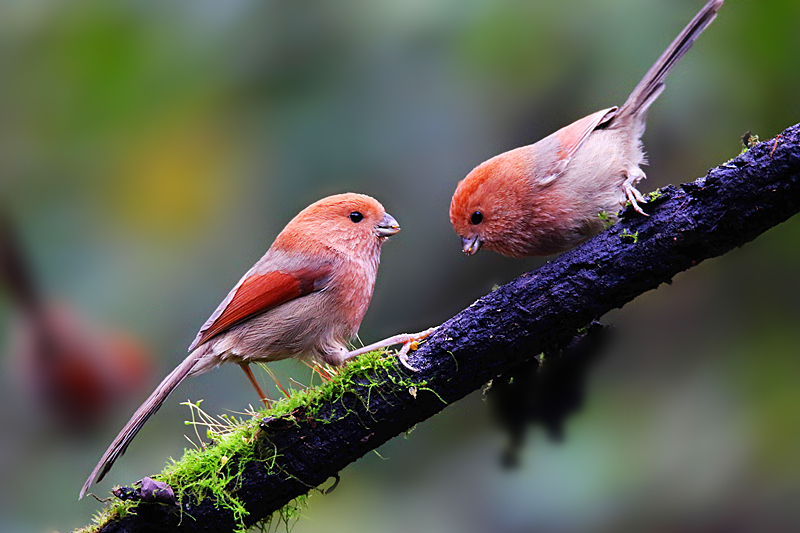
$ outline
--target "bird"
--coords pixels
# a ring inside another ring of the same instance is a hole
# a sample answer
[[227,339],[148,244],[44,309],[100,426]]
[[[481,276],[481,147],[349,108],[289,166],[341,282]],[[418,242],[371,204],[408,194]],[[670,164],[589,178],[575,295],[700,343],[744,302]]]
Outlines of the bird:
[[413,342],[425,337],[430,330],[416,334],[400,334],[356,350],[348,350],[348,342],[355,337],[372,297],[382,246],[389,237],[401,231],[398,223],[377,200],[364,194],[346,193],[326,197],[310,205],[294,217],[278,235],[266,253],[241,279],[203,325],[189,348],[189,354],[157,387],[138,409],[107,449],[82,488],[79,499],[83,497],[92,483],[101,481],[144,424],[161,406],[169,395],[186,377],[201,374],[226,362],[235,363],[242,368],[261,399],[266,402],[264,395],[249,368],[249,364],[295,358],[340,366],[351,358],[375,349],[402,343],[401,360],[405,365],[406,353]]
[[71,302],[54,298],[40,288],[10,216],[5,209],[0,209],[0,292],[7,293],[13,317],[8,346],[9,370],[14,384],[22,399],[30,402],[49,427],[71,436],[85,435],[98,427],[116,407],[141,391],[151,373],[152,357],[141,341],[128,331],[97,323],[84,314]]
[[451,201],[449,215],[455,232],[460,236],[463,252],[470,256],[484,248],[512,258],[552,255],[572,248],[603,230],[609,220],[615,221],[617,213],[627,200],[636,212],[647,215],[639,204],[647,201],[635,186],[646,177],[640,166],[647,163],[641,140],[649,107],[663,91],[666,76],[716,16],[724,0],[710,0],[679,34],[640,81],[623,105],[600,110],[576,121],[533,144],[516,148],[498,155],[478,165],[458,184]]

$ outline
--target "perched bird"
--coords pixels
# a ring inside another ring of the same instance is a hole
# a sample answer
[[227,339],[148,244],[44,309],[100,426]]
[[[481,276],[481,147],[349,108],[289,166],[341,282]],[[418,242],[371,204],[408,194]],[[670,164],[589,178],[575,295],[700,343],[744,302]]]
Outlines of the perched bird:
[[709,24],[714,20],[724,0],[710,0],[671,44],[642,79],[622,106],[604,109],[578,120],[533,144],[508,151],[486,161],[475,168],[459,183],[451,201],[450,218],[455,231],[461,238],[464,253],[472,255],[482,247],[510,257],[543,256],[568,250],[603,230],[606,216],[613,219],[627,199],[638,213],[646,215],[638,203],[646,200],[634,186],[646,176],[640,167],[646,160],[641,141],[648,108],[663,90],[666,76]]
[[201,374],[225,362],[240,364],[263,401],[264,397],[249,368],[250,363],[275,361],[287,358],[306,358],[336,366],[343,365],[348,358],[377,348],[403,343],[405,352],[412,342],[428,334],[398,335],[358,350],[348,351],[347,344],[356,334],[372,297],[382,246],[386,239],[400,231],[399,225],[377,200],[365,195],[349,193],[327,197],[302,210],[281,232],[267,252],[241,279],[202,327],[189,349],[190,355],[170,373],[140,407],[107,449],[80,492],[81,499],[93,481],[100,481],[127,447],[149,417],[159,409],[169,395],[187,376]]

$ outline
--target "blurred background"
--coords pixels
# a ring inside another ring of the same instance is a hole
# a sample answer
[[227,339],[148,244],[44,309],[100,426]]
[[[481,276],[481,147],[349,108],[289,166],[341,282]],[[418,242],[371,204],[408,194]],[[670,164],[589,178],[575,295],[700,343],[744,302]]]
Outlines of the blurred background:
[[[360,332],[365,342],[443,322],[493,287],[541,264],[542,260],[511,260],[485,252],[466,259],[448,221],[449,196],[471,168],[492,155],[536,140],[597,109],[622,103],[646,70],[701,6],[703,0],[460,0],[108,2],[13,0],[0,4],[0,204],[8,231],[5,286],[0,293],[0,531],[67,531],[87,523],[100,504],[91,498],[75,501],[82,482],[116,432],[157,382],[180,361],[201,324],[291,217],[308,204],[328,194],[355,190],[378,198],[404,229],[386,245],[373,301]],[[503,469],[500,459],[507,440],[478,392],[344,470],[340,486],[329,496],[315,496],[293,532],[367,531],[505,532],[548,531],[787,531],[800,529],[800,305],[800,220],[796,217],[742,248],[703,264],[602,319],[616,330],[586,378],[586,406],[566,422],[562,444],[551,442],[541,428],[530,429],[516,469]],[[651,109],[645,141],[651,164],[641,190],[693,180],[738,153],[746,130],[768,139],[799,120],[800,2],[728,0],[720,15],[669,78],[666,91]],[[142,432],[95,494],[158,471],[185,446],[186,399],[199,400],[210,414],[243,410],[257,398],[235,365],[186,381]],[[279,377],[307,383],[311,372],[301,364],[272,364]]]

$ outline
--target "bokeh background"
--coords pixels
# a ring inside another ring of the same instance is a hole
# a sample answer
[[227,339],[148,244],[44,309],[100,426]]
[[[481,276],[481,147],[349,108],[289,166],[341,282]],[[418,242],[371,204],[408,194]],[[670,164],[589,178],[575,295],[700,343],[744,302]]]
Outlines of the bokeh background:
[[[112,437],[147,393],[180,360],[202,322],[296,212],[324,195],[352,190],[373,195],[399,220],[404,230],[387,244],[373,302],[360,331],[364,342],[442,322],[498,284],[540,264],[543,260],[514,261],[487,253],[465,258],[446,214],[455,185],[472,167],[494,154],[535,140],[599,108],[620,104],[663,49],[700,7],[702,0],[355,0],[294,2],[231,0],[223,2],[10,0],[0,4],[0,205],[12,223],[41,298],[110,354],[116,345],[96,340],[125,337],[126,357],[94,377],[104,409],[86,410],[83,427],[57,409],[67,401],[40,393],[48,365],[32,365],[14,290],[0,292],[0,531],[66,531],[87,523],[100,504],[91,498],[76,502],[79,487]],[[346,469],[335,493],[314,497],[294,532],[453,531],[787,531],[800,529],[800,276],[800,219],[794,218],[740,249],[703,264],[602,319],[616,327],[612,341],[588,377],[586,407],[567,422],[565,442],[551,443],[540,428],[531,429],[517,469],[500,468],[505,439],[478,392]],[[642,190],[693,179],[741,151],[740,135],[750,130],[766,139],[799,120],[800,2],[728,0],[720,15],[668,80],[667,89],[651,110],[645,141],[652,162]],[[180,401],[201,399],[208,413],[241,411],[256,398],[240,370],[225,367],[182,384],[95,493],[160,470],[166,457],[181,454],[189,411]],[[309,369],[290,361],[272,366],[280,377],[308,383]]]

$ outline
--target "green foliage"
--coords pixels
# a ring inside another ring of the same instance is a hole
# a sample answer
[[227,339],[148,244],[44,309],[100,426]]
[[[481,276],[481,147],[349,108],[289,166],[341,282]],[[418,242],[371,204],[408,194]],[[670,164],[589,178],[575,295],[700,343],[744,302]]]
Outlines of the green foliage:
[[749,131],[742,136],[742,143],[743,147],[739,155],[741,155],[748,151],[751,148],[760,142],[758,135],[753,134]]
[[638,242],[638,232],[630,233],[627,228],[624,228],[620,234],[620,239],[624,242],[630,242],[634,244]]
[[92,518],[92,524],[75,530],[71,533],[96,533],[106,523],[111,520],[124,518],[130,514],[135,514],[135,509],[139,503],[134,501],[124,501],[116,499],[112,501],[109,505],[100,511],[94,514]]
[[603,223],[606,230],[616,223],[616,217],[610,214],[603,210],[598,213],[598,217]]

